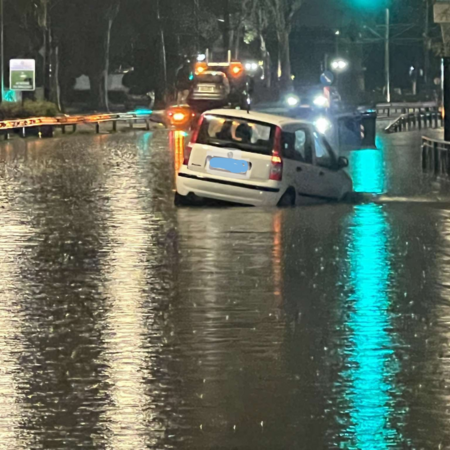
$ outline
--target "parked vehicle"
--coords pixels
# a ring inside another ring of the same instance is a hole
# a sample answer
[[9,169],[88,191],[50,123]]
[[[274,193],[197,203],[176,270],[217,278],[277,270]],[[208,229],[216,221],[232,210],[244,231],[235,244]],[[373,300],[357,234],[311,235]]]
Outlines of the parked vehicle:
[[307,198],[313,198],[331,200],[341,200],[352,191],[352,180],[343,169],[349,165],[347,159],[342,157],[338,158],[326,139],[310,122],[261,113],[222,109],[210,111],[203,114],[187,148],[183,164],[177,176],[177,189],[175,199],[177,205],[188,204],[202,198],[220,200],[233,203],[257,206],[273,205],[288,206],[299,204]]
[[227,76],[225,73],[218,71],[207,71],[196,76],[194,83],[188,98],[188,102],[193,108],[202,112],[206,109],[217,107],[222,107],[228,104],[231,90],[229,81]]

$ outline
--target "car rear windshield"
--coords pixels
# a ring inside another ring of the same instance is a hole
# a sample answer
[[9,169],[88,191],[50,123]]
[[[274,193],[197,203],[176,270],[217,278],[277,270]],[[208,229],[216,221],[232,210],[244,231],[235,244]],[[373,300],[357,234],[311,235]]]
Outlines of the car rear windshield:
[[238,118],[210,115],[206,115],[200,128],[197,143],[222,147],[227,148],[233,148],[249,152],[271,155],[274,145],[275,126],[260,122]]

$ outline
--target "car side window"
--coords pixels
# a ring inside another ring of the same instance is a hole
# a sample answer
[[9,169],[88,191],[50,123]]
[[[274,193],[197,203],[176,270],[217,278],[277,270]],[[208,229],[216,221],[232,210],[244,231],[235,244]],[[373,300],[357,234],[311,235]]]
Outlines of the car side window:
[[312,148],[311,141],[309,137],[309,132],[303,129],[299,129],[292,133],[284,132],[283,135],[283,155],[285,158],[292,159],[303,162],[308,163],[312,163]]
[[312,163],[312,147],[310,137],[310,133],[304,129],[300,129],[295,131],[295,150],[296,154],[300,156],[300,160],[307,163]]
[[323,136],[316,132],[314,132],[315,151],[316,161],[317,165],[333,170],[337,170],[337,160],[329,144]]
[[283,132],[282,137],[282,156],[288,159],[295,159],[295,152],[294,148],[295,142],[295,136],[293,133]]

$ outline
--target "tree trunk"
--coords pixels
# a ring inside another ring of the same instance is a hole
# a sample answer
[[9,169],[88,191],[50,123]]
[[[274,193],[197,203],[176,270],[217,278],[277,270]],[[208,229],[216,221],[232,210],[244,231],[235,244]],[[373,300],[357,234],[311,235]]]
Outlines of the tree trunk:
[[111,30],[114,18],[108,17],[108,22],[105,47],[105,60],[104,83],[104,101],[105,107],[107,112],[110,112],[109,103],[109,98],[108,94],[109,88],[108,84],[109,80],[109,73],[110,57],[111,35]]
[[229,0],[224,0],[223,4],[224,24],[224,34],[223,39],[224,47],[228,47],[224,49],[226,51],[231,50],[230,43],[230,33],[231,29],[230,18],[230,7]]
[[261,33],[260,36],[260,47],[262,58],[264,62],[264,83],[266,88],[270,88],[271,86],[271,61],[269,51],[268,53],[266,42],[264,37]]
[[234,35],[234,46],[233,44],[234,52],[233,50],[234,58],[239,61],[240,45],[242,34],[242,25],[239,25],[239,26],[235,32],[233,33]]
[[165,41],[165,37],[164,30],[161,18],[160,9],[160,4],[159,0],[157,2],[157,18],[159,27],[160,35],[160,43],[162,64],[163,76],[163,96],[164,102],[166,101],[167,91],[167,57]]
[[60,73],[60,67],[59,48],[59,44],[55,44],[52,53],[52,62],[53,71],[52,84],[50,88],[51,96],[50,100],[55,103],[59,111],[61,111],[61,106],[60,85],[59,81]]
[[101,111],[105,111],[105,106],[104,102],[105,98],[104,93],[104,73],[99,72],[97,73],[93,73],[89,74],[91,98],[91,105],[94,110]]
[[105,107],[107,112],[110,112],[109,103],[109,75],[110,59],[111,37],[111,32],[113,23],[119,11],[120,5],[120,0],[112,0],[107,12],[106,16],[108,21],[107,26],[106,32],[105,53],[104,76],[104,101]]
[[282,90],[288,90],[292,88],[291,70],[290,47],[290,43],[289,39],[290,35],[290,30],[281,30],[277,33],[278,37],[279,56],[280,82]]

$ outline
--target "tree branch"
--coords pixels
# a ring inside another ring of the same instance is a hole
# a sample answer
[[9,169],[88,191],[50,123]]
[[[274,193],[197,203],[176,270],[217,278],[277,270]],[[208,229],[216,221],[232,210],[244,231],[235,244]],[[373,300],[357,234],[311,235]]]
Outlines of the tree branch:
[[289,25],[292,21],[294,16],[299,9],[300,9],[304,2],[304,0],[292,0],[289,6],[287,17],[287,22]]

